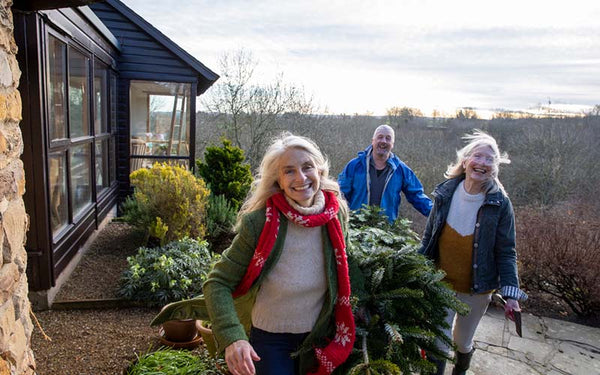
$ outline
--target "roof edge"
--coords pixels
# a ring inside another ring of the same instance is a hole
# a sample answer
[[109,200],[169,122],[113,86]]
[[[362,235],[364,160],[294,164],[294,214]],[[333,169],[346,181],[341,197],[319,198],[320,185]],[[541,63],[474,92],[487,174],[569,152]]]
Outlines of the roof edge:
[[[118,0],[106,0],[105,3],[109,4],[152,37],[176,54],[180,58],[194,69],[206,79],[208,84],[203,85],[199,81],[198,90],[198,96],[209,87],[219,78],[219,75],[214,72],[203,64],[174,42],[135,12],[120,1]],[[200,86],[203,86],[202,90]]]
[[88,6],[82,6],[77,8],[76,8],[82,15],[84,17],[102,34],[106,37],[106,38],[117,50],[121,50],[120,44],[117,38],[112,33]]

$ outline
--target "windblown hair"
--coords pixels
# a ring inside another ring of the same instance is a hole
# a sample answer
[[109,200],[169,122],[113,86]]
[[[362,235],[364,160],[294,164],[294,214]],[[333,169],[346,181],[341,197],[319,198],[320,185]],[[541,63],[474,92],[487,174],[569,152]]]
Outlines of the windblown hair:
[[311,140],[305,137],[294,135],[288,132],[284,132],[279,136],[274,138],[264,155],[249,194],[239,211],[237,220],[236,227],[240,225],[242,216],[250,212],[265,207],[267,199],[272,195],[283,191],[278,184],[278,180],[280,168],[279,164],[282,156],[288,149],[300,149],[306,151],[310,156],[320,174],[320,189],[334,192],[339,202],[339,209],[345,222],[348,218],[348,206],[341,194],[340,188],[336,180],[329,177],[329,161],[316,144]]
[[472,134],[466,134],[461,138],[467,142],[465,146],[456,152],[457,157],[455,163],[449,165],[444,175],[448,179],[458,177],[465,174],[465,169],[464,165],[475,149],[483,146],[487,146],[492,150],[494,157],[492,165],[491,178],[484,184],[484,191],[491,192],[499,190],[506,194],[503,186],[500,182],[498,177],[499,167],[500,163],[510,164],[510,160],[505,152],[501,152],[495,139],[490,135],[476,128]]

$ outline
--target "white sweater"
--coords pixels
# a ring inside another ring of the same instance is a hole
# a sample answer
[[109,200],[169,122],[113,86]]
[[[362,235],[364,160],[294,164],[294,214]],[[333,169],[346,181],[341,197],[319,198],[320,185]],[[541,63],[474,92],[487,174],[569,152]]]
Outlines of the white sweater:
[[[305,228],[288,221],[287,233],[280,258],[262,283],[252,311],[252,323],[255,327],[265,331],[276,333],[301,333],[310,332],[315,324],[324,302],[327,290],[327,285],[322,238],[322,227]],[[287,200],[296,210],[303,214],[312,214],[322,212],[324,207],[324,195],[319,191],[312,207],[307,208],[299,206],[292,201]]]

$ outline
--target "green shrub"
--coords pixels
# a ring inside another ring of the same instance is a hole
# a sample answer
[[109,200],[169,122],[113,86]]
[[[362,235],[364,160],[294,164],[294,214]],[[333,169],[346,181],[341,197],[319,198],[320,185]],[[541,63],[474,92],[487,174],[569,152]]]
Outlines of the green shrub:
[[[209,191],[201,178],[197,178],[189,171],[182,167],[156,163],[151,169],[140,169],[130,174],[130,179],[135,188],[133,198],[127,198],[122,207],[124,220],[148,232],[152,229],[156,230],[160,233],[168,228],[162,240],[168,242],[186,237],[203,238],[205,231],[206,207],[208,200]],[[160,218],[160,226],[157,218]]]
[[202,292],[201,286],[218,255],[213,255],[209,252],[207,242],[184,238],[184,239],[172,242],[162,247],[152,248],[141,247],[135,255],[127,258],[129,266],[124,272],[121,279],[121,285],[118,294],[126,299],[144,302],[148,304],[161,306],[171,302],[194,297]]
[[209,197],[206,225],[207,231],[207,239],[211,246],[211,250],[215,252],[220,253],[228,246],[233,238],[234,234],[233,228],[235,223],[237,212],[235,208],[231,206],[230,202],[222,195],[215,196],[213,193]]
[[206,148],[204,155],[205,161],[196,160],[197,172],[208,184],[213,194],[217,196],[224,195],[231,203],[236,210],[241,206],[250,188],[252,181],[252,176],[249,164],[244,164],[244,151],[238,147],[232,146],[232,142],[224,138],[222,139],[223,147],[214,146]]
[[[347,366],[355,366],[351,371],[362,373],[376,365],[389,373],[398,373],[393,366],[385,366],[385,359],[397,366],[404,373],[432,370],[432,365],[421,358],[421,348],[441,358],[448,358],[435,347],[435,338],[439,337],[452,346],[451,340],[442,334],[441,328],[445,326],[445,308],[452,308],[464,314],[468,308],[456,299],[453,292],[442,280],[445,274],[435,268],[434,264],[416,251],[419,245],[418,236],[412,231],[408,220],[399,220],[390,225],[379,207],[366,207],[351,214],[348,253],[354,314],[357,327],[357,338],[355,346],[359,353],[349,360]],[[366,367],[365,358],[373,362]]]
[[217,375],[224,374],[215,368],[215,360],[204,352],[197,354],[184,350],[176,350],[167,348],[163,348],[154,352],[143,355],[130,365],[126,372],[126,375],[152,375],[156,374],[183,375]]

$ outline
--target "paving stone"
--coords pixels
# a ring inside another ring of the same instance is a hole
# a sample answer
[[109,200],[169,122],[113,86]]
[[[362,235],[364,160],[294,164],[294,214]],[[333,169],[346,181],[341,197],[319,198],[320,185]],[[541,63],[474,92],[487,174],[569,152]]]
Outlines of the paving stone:
[[474,374],[481,375],[539,375],[540,373],[532,368],[526,363],[511,359],[504,356],[483,351],[475,351],[473,358],[471,368]]
[[474,339],[476,341],[483,342],[492,345],[498,346],[502,346],[503,342],[503,338],[505,325],[504,320],[497,319],[496,317],[486,314],[482,319],[476,332]]
[[550,365],[569,374],[576,375],[585,375],[600,374],[600,360],[597,354],[594,353],[575,344],[568,342],[561,342],[557,352],[549,361]]
[[577,324],[558,320],[549,318],[542,318],[547,328],[547,332],[546,335],[552,339],[567,340],[584,343],[596,347],[600,352],[600,328],[596,328]]
[[522,353],[529,361],[533,361],[542,364],[546,363],[545,362],[555,350],[554,345],[534,340],[523,338],[517,336],[513,336],[510,340],[508,347],[510,350]]

